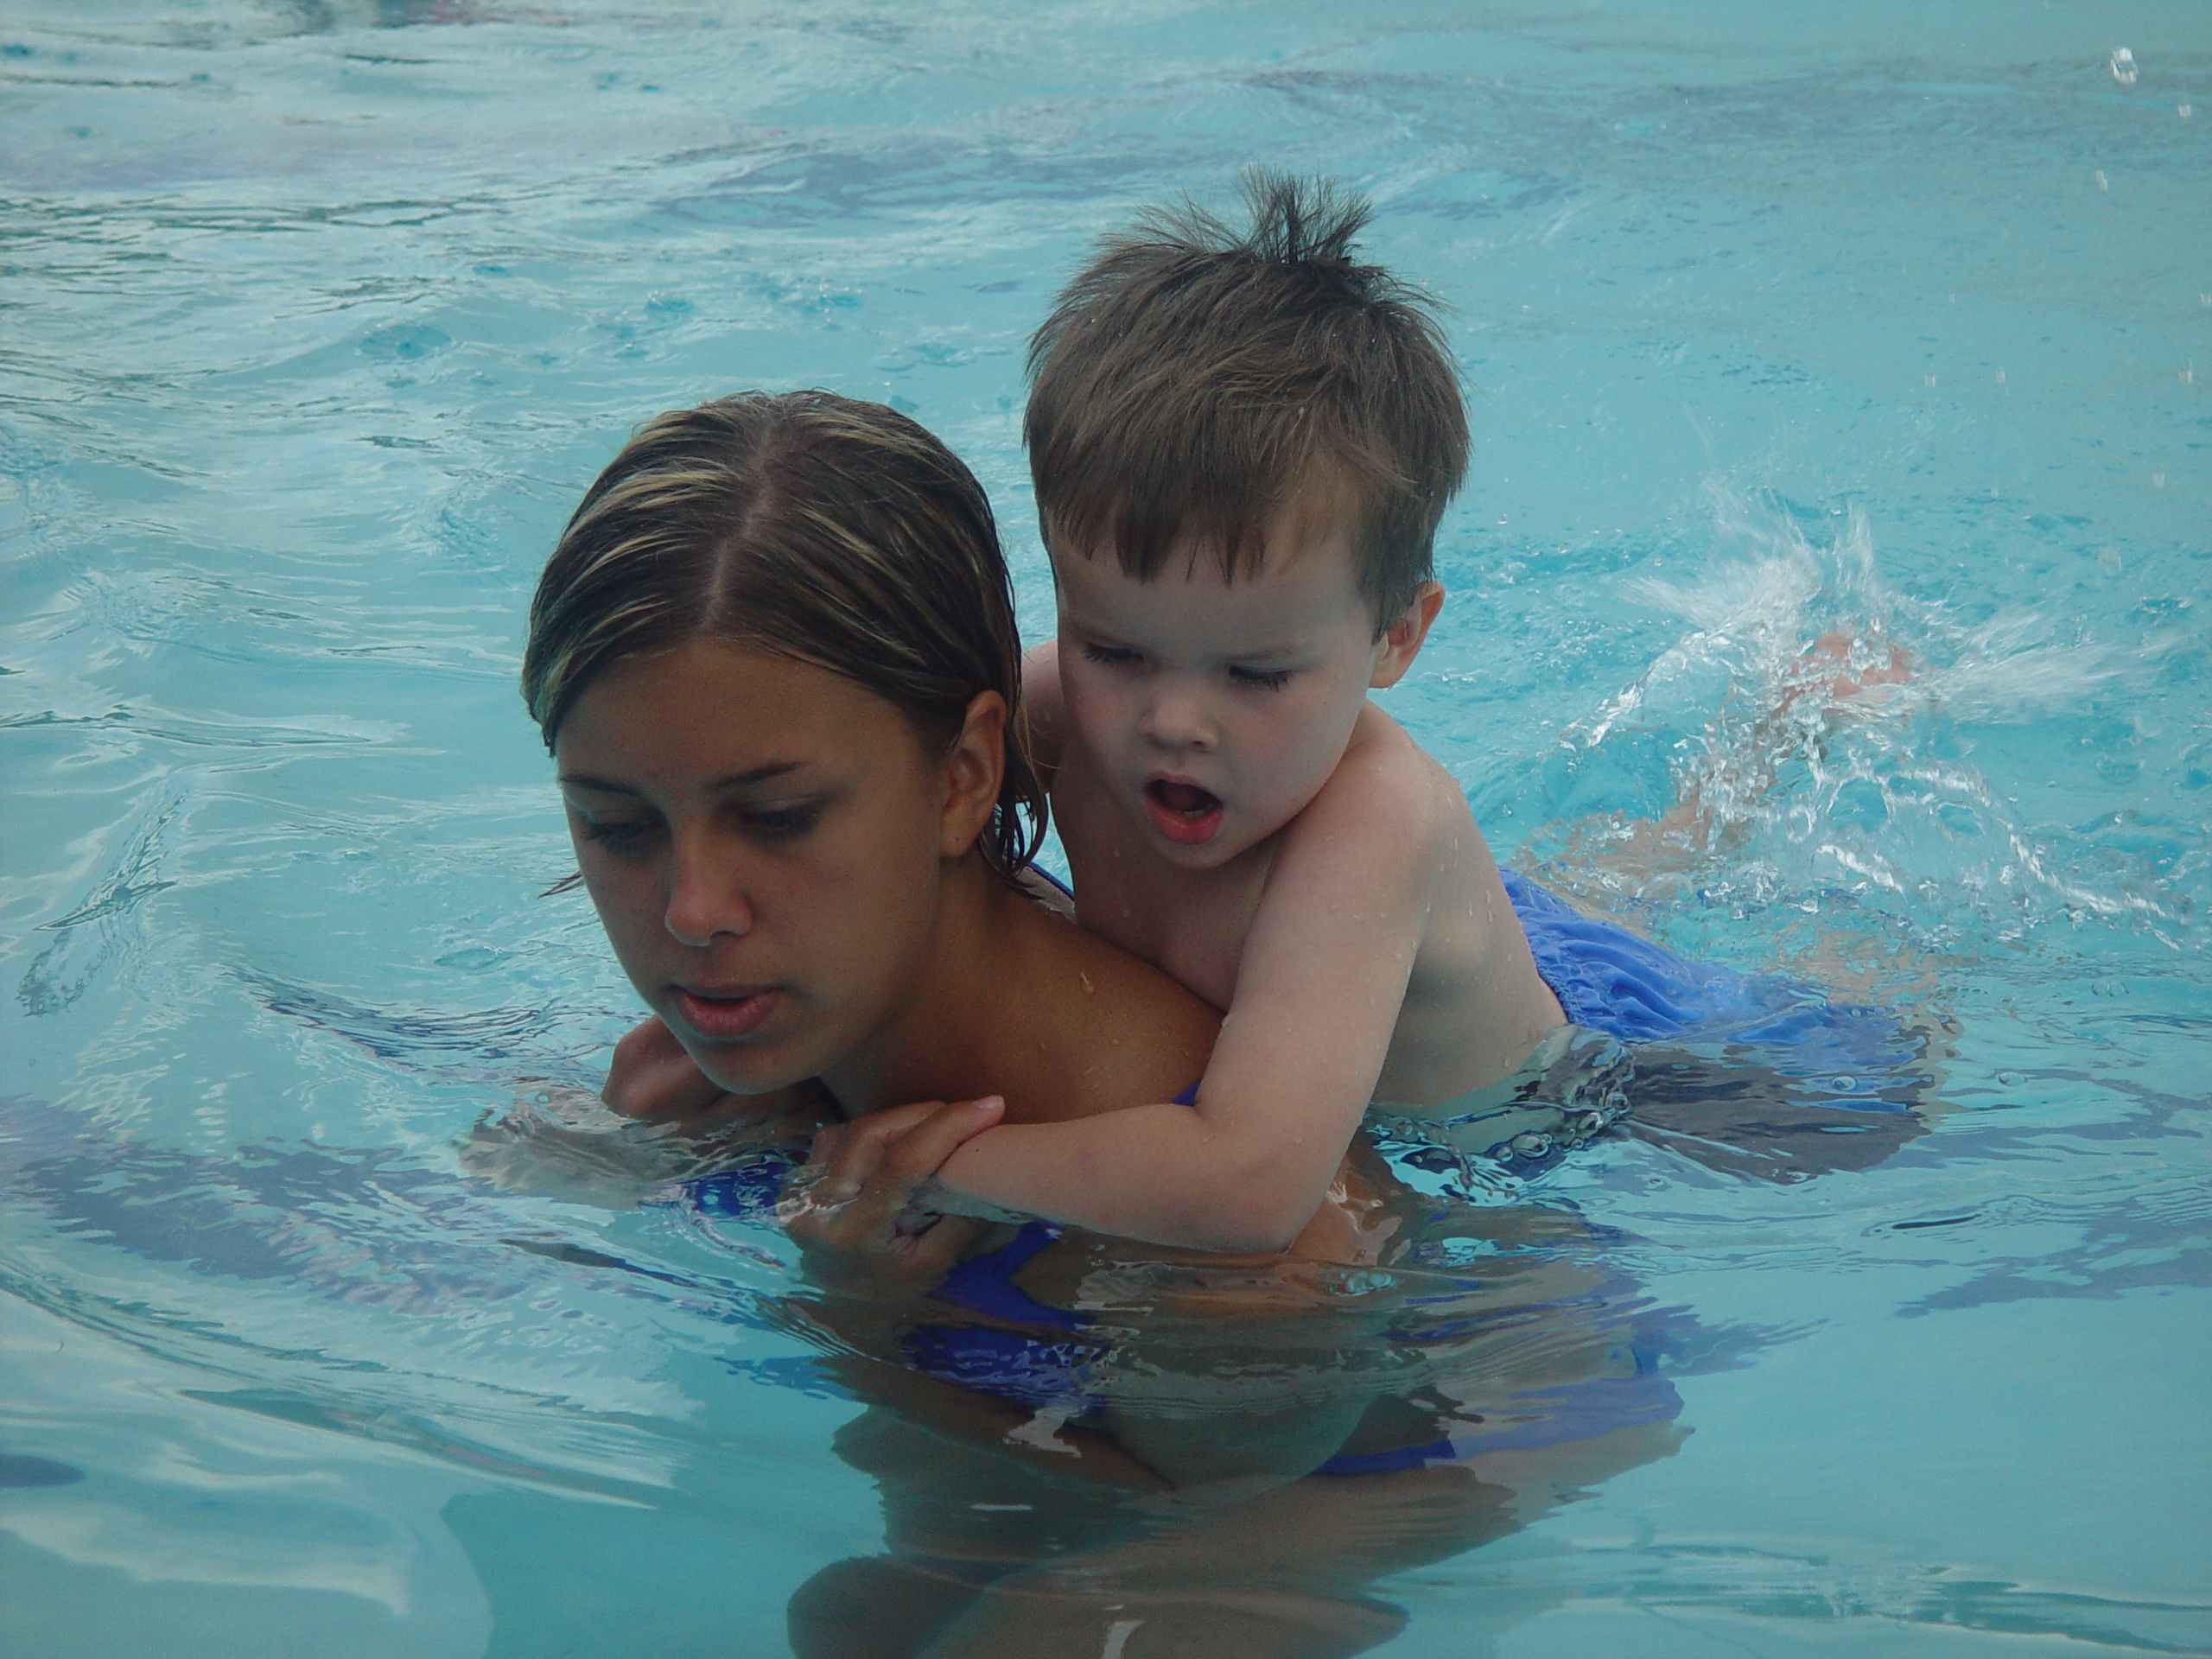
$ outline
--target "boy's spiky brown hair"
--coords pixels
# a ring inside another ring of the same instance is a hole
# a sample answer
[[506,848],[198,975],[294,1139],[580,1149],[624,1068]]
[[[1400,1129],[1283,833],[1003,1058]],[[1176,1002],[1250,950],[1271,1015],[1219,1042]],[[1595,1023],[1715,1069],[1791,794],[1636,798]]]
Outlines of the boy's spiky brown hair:
[[1109,238],[1068,285],[1031,342],[1033,387],[1024,428],[1047,544],[1090,555],[1110,545],[1127,574],[1148,581],[1183,535],[1213,550],[1228,581],[1258,571],[1268,525],[1287,510],[1322,518],[1348,508],[1355,517],[1357,584],[1387,626],[1431,573],[1434,529],[1465,473],[1469,440],[1458,378],[1429,297],[1379,267],[1354,262],[1351,244],[1372,215],[1367,200],[1330,184],[1255,168],[1242,181],[1249,224],[1241,228],[1190,202],[1146,211],[1128,232]]

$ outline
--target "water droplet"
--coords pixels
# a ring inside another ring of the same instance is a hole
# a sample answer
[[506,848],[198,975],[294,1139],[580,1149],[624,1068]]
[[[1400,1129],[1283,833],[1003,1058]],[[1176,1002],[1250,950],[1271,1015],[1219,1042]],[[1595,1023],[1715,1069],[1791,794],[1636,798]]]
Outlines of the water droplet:
[[2193,105],[2189,103],[2183,103],[2177,105],[2177,111],[2180,118],[2184,119],[2190,118],[2193,114]]
[[2100,169],[2095,171],[2094,176],[2097,186],[2101,191],[2108,191],[2110,187],[2107,177],[2103,170]]
[[2114,79],[2123,86],[2133,85],[2138,78],[2139,71],[2132,51],[2127,47],[2121,47],[2113,51],[2110,60],[2111,72]]
[[1932,387],[1937,385],[1937,377],[1933,374],[1923,374],[1923,378],[1924,386]]
[[2000,1071],[1997,1075],[1997,1080],[1999,1084],[2007,1088],[2014,1088],[2019,1086],[2023,1080],[2022,1074],[2012,1071]]
[[2155,473],[2151,475],[2151,482],[2154,487],[2163,487],[2165,481],[2165,474],[2162,473]]
[[1997,384],[2002,385],[2006,383],[2006,372],[2000,369],[1995,372],[1995,380]]

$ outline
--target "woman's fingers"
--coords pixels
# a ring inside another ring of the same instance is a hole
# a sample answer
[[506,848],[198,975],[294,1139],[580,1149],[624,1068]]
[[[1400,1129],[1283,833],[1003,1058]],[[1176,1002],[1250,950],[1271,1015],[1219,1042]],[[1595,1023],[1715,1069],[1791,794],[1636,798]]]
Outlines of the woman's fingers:
[[951,1270],[988,1229],[988,1224],[970,1217],[938,1217],[918,1232],[904,1235],[898,1248],[904,1274],[911,1280],[933,1285]]
[[966,1140],[996,1122],[1003,1113],[1003,1099],[994,1096],[979,1101],[916,1103],[819,1131],[803,1185],[782,1212],[785,1227],[803,1250],[817,1258],[845,1258],[834,1275],[842,1278],[854,1269],[889,1274],[902,1281],[935,1281],[951,1267],[982,1230],[982,1224],[909,1211],[915,1190]]
[[702,1111],[720,1098],[724,1091],[703,1074],[663,1020],[655,1015],[626,1034],[615,1046],[601,1099],[613,1109],[631,1116],[647,1117],[688,1115]]
[[943,1108],[944,1103],[931,1101],[903,1106],[819,1129],[808,1162],[819,1169],[813,1189],[818,1203],[841,1203],[853,1198],[874,1179],[887,1148],[912,1127]]
[[1001,1096],[988,1096],[976,1101],[917,1103],[877,1113],[817,1134],[816,1154],[809,1160],[822,1168],[812,1192],[817,1204],[848,1204],[862,1198],[901,1204],[920,1181],[935,1172],[964,1141],[998,1122],[1005,1107]]
[[931,1103],[935,1109],[906,1128],[889,1149],[882,1167],[880,1179],[903,1182],[910,1187],[935,1172],[969,1138],[997,1124],[1004,1113],[1004,1098],[993,1095],[971,1101],[947,1103]]

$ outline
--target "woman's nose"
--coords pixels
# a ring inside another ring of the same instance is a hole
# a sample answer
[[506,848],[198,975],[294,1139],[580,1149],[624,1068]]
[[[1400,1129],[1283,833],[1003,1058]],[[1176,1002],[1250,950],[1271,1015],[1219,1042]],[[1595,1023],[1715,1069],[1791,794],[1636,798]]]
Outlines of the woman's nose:
[[715,857],[711,849],[686,845],[680,840],[676,847],[664,923],[671,937],[684,945],[704,949],[719,936],[741,937],[753,929],[753,914],[740,868],[727,856]]

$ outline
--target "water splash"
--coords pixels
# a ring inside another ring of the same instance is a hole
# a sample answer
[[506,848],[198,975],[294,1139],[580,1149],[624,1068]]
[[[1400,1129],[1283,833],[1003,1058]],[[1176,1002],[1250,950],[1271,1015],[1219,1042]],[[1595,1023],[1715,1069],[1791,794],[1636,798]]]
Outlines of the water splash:
[[[2023,773],[1994,777],[1974,756],[1980,747],[2009,762],[2018,742],[2004,730],[2088,722],[2075,747],[2085,753],[2124,745],[2133,734],[2099,728],[2098,696],[2145,666],[2070,632],[2054,608],[2016,608],[1968,623],[1946,604],[1903,594],[1884,581],[1867,518],[1855,508],[1836,516],[1834,537],[1815,540],[1800,518],[1758,497],[1717,487],[1711,495],[1715,556],[1688,578],[1636,575],[1620,584],[1624,598],[1685,625],[1639,675],[1560,734],[1555,799],[1570,803],[1564,824],[1529,844],[1550,879],[1607,904],[1696,901],[1740,917],[1748,907],[1790,906],[1822,919],[1798,945],[1830,953],[1844,909],[1870,938],[1905,926],[1920,950],[2012,944],[2050,923],[2105,923],[2173,944],[2190,919],[2190,905],[2158,871],[2162,854],[2113,857],[2113,837],[2032,821],[2021,808]],[[1890,950],[1891,983],[1914,976],[1918,957]],[[1584,775],[1632,779],[1628,786],[1578,794]],[[1571,804],[1596,795],[1602,810],[1577,817]]]

